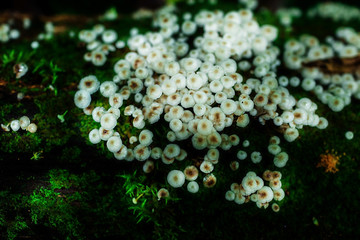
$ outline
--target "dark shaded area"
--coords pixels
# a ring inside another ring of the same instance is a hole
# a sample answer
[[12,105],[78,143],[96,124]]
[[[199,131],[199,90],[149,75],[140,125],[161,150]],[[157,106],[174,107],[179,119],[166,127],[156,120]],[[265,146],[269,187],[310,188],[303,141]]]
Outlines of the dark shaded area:
[[[167,0],[134,0],[130,1],[126,0],[109,0],[105,1],[89,0],[79,0],[75,1],[69,0],[56,0],[52,1],[40,0],[12,0],[10,1],[2,1],[0,7],[0,11],[8,10],[11,11],[20,11],[18,12],[37,14],[50,15],[62,13],[83,14],[89,14],[93,15],[102,13],[111,7],[116,7],[119,13],[129,13],[137,9],[142,8],[154,9],[158,8],[164,4]],[[306,9],[318,3],[325,2],[321,0],[306,0],[302,1],[292,0],[260,0],[258,5],[265,7],[270,10],[273,11],[281,7],[297,7],[301,9]],[[340,2],[344,4],[348,4],[356,6],[360,6],[360,2],[358,1],[345,0]],[[237,0],[219,0],[219,2],[233,3],[237,3]]]
[[75,1],[69,0],[58,0],[54,1],[38,0],[14,0],[10,1],[2,1],[0,8],[0,11],[6,10],[13,11],[17,11],[27,13],[39,14],[46,15],[52,15],[61,13],[84,14],[91,14],[89,15],[101,14],[111,7],[116,7],[119,13],[129,13],[137,9],[142,8],[156,9],[164,4],[164,0],[153,0],[149,1],[145,0],[135,0],[131,1],[121,0],[108,0],[104,1],[88,0],[79,0]]

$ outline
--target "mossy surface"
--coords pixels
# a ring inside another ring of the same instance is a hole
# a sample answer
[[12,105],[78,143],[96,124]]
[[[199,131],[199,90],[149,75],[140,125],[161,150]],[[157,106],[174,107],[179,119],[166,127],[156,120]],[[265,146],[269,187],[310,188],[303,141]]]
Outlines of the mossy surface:
[[[100,126],[73,104],[73,97],[80,79],[93,73],[102,82],[112,79],[113,73],[112,65],[126,53],[120,50],[110,54],[110,58],[104,66],[97,68],[82,60],[85,49],[77,39],[69,37],[69,32],[92,27],[96,21],[91,21],[78,26],[68,26],[67,32],[56,35],[53,39],[41,42],[37,51],[30,48],[30,37],[0,45],[0,123],[6,124],[26,114],[39,127],[35,135],[20,129],[17,133],[0,131],[0,239],[176,239],[279,239],[343,239],[360,237],[359,221],[360,195],[357,184],[360,180],[359,148],[360,138],[360,102],[356,99],[340,113],[331,112],[328,107],[321,104],[313,94],[292,88],[295,98],[308,97],[319,105],[318,114],[328,119],[329,127],[325,130],[307,127],[300,131],[299,140],[288,144],[272,124],[263,126],[254,121],[245,129],[230,129],[227,134],[237,133],[242,141],[248,139],[251,144],[246,150],[248,154],[255,150],[263,152],[263,161],[256,166],[248,159],[240,163],[239,171],[230,171],[229,163],[236,158],[237,148],[221,153],[223,157],[214,172],[217,178],[217,183],[214,188],[208,189],[201,187],[197,194],[188,193],[185,188],[173,189],[166,182],[166,173],[173,168],[182,169],[190,163],[196,164],[198,156],[206,152],[189,154],[187,161],[177,162],[170,166],[155,161],[156,171],[149,174],[143,173],[141,163],[116,160],[107,150],[104,142],[95,146],[87,138],[91,130]],[[279,203],[281,210],[277,214],[270,209],[258,209],[253,202],[242,205],[226,201],[224,196],[232,182],[240,182],[248,171],[255,171],[259,176],[266,169],[276,170],[267,149],[268,139],[275,134],[281,138],[281,148],[289,153],[290,159],[286,167],[282,169],[282,183],[287,197]],[[339,24],[322,20],[317,21],[300,18],[295,21],[291,31],[280,31],[279,38],[276,43],[280,46],[288,39],[306,33],[317,35],[322,39],[333,31]],[[129,15],[122,15],[117,21],[104,23],[107,27],[115,29],[121,39],[127,40],[131,27],[138,27],[142,33],[150,29],[150,21],[133,21]],[[329,173],[317,165],[321,157],[327,151],[335,150],[340,157],[339,172]],[[15,79],[12,68],[17,62],[26,62],[30,70],[22,79]],[[123,115],[117,131],[127,136],[140,133],[130,129],[130,119]],[[270,11],[264,10],[255,15],[260,23],[280,24]],[[163,144],[166,131],[164,123],[158,122],[154,128],[155,140]],[[168,187],[171,198],[158,200],[155,192],[162,187]],[[181,12],[189,11],[196,12],[204,5],[189,7],[180,2]],[[356,134],[352,141],[345,139],[345,132],[350,130]],[[239,5],[226,2],[220,8],[229,10]],[[16,96],[21,91],[26,97],[19,102]],[[109,106],[98,96],[94,101]],[[57,116],[66,112],[63,123]],[[180,143],[185,147],[191,143]],[[359,23],[348,23],[353,26]],[[331,24],[331,28],[323,27]]]

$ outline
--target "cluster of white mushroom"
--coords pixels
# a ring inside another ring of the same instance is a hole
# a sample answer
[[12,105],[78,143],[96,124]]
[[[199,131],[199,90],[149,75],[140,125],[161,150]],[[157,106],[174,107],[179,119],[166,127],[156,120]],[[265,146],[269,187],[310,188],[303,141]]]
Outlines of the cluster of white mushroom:
[[289,158],[288,154],[286,152],[282,152],[281,149],[280,145],[279,147],[280,142],[280,138],[276,136],[272,136],[270,139],[268,147],[268,150],[270,154],[274,155],[274,157],[273,162],[276,167],[281,168],[285,166]]
[[[338,40],[332,37],[327,37],[327,44],[320,44],[319,40],[314,36],[306,35],[301,36],[299,40],[291,39],[285,45],[284,61],[286,66],[291,69],[300,70],[304,78],[301,83],[301,87],[306,91],[313,91],[322,103],[327,104],[331,110],[338,112],[351,103],[351,96],[360,99],[360,80],[355,77],[352,73],[338,74],[332,74],[324,72],[324,69],[315,66],[305,67],[302,64],[314,61],[327,59],[335,57],[339,57],[344,59],[358,56],[360,45],[360,35],[351,28],[341,28],[336,31],[336,36],[340,39]],[[290,85],[295,87],[300,85],[300,81],[290,81]]]
[[4,24],[0,24],[0,42],[4,43],[10,41],[12,39],[18,39],[20,36],[20,31],[14,28],[12,30],[11,25],[12,24],[2,23]]
[[9,124],[1,124],[1,129],[2,127],[3,131],[7,131],[7,132],[11,130],[17,132],[20,128],[23,130],[25,130],[31,133],[35,133],[37,130],[37,126],[35,123],[31,123],[30,119],[26,116],[23,116],[19,119],[12,120]]
[[[14,25],[15,21],[14,19],[10,19],[7,23],[0,24],[0,42],[4,42],[3,43],[7,42],[12,39],[18,39],[21,35],[21,33],[19,29],[12,28],[13,24]],[[44,26],[44,32],[40,33],[37,37],[38,40],[48,40],[53,38],[54,34],[54,26],[52,22],[46,22]],[[30,18],[26,17],[22,19],[22,30],[28,30],[31,26],[32,22]],[[30,45],[32,49],[37,49],[39,46],[39,42],[35,40],[31,42],[31,45]]]
[[[192,193],[195,193],[199,191],[199,184],[195,181],[197,180],[199,175],[199,171],[196,166],[192,165],[188,165],[183,171],[175,170],[173,170],[168,173],[167,180],[170,186],[174,187],[175,188],[181,187],[185,184],[185,180],[189,181],[187,185],[187,190]],[[208,161],[203,161],[200,166],[200,170],[203,174],[204,172],[204,177],[202,179],[203,186],[207,188],[211,188],[211,187],[215,186],[217,180],[216,179],[215,175],[211,173],[213,171],[214,167],[212,163]]]
[[276,11],[276,14],[281,24],[286,27],[291,27],[294,19],[298,18],[302,16],[302,11],[298,8],[281,8]]
[[102,66],[106,63],[108,54],[116,50],[116,48],[120,49],[125,47],[125,42],[118,40],[118,36],[117,32],[111,29],[107,29],[101,24],[96,24],[92,29],[84,30],[80,31],[78,36],[80,41],[87,43],[86,47],[88,51],[84,56],[84,60],[91,63],[96,66]]
[[343,21],[360,20],[360,9],[354,6],[347,5],[339,2],[328,2],[324,3],[321,3],[312,8],[308,10],[307,15],[310,17],[316,17],[318,16],[322,18],[329,18],[333,20],[334,21]]
[[[37,38],[39,39],[37,40],[49,40],[53,38],[54,37],[54,33],[55,27],[53,23],[51,22],[46,22],[44,26],[44,29],[45,31],[39,34]],[[38,43],[39,42],[36,41],[32,42],[31,47],[35,49],[36,48],[38,47]]]
[[[270,139],[268,147],[268,150],[270,154],[274,155],[274,157],[273,161],[275,166],[281,168],[285,166],[289,158],[288,154],[286,152],[282,152],[280,145],[279,147],[280,142],[280,138],[276,136],[274,136],[270,138]],[[257,151],[253,151],[250,155],[251,161],[256,164],[261,162],[262,158],[261,152]],[[248,156],[247,152],[242,149],[239,149],[237,153],[237,158],[240,160],[245,160]],[[239,168],[239,162],[233,160],[230,164],[230,168],[235,171]],[[249,142],[250,141],[246,140],[243,143],[243,147],[247,147]],[[285,135],[285,138],[289,138],[297,135]]]
[[[155,15],[153,24],[159,31],[142,34],[134,32],[126,43],[130,51],[114,65],[115,75],[112,80],[100,83],[95,76],[87,76],[81,80],[74,99],[76,106],[83,109],[85,114],[92,115],[93,120],[100,123],[100,127],[92,130],[89,135],[90,142],[96,144],[105,140],[108,149],[116,159],[131,161],[136,160],[144,162],[143,169],[146,174],[154,169],[154,160],[160,159],[165,164],[172,164],[175,160],[182,161],[187,158],[187,151],[181,148],[176,142],[190,139],[194,150],[206,150],[206,155],[194,154],[202,159],[197,166],[189,165],[183,170],[176,169],[169,172],[167,178],[169,185],[175,188],[182,187],[188,179],[187,190],[195,194],[199,189],[199,184],[197,180],[201,178],[203,187],[213,187],[216,183],[216,177],[213,172],[219,159],[221,149],[226,151],[240,143],[240,139],[236,134],[228,135],[223,132],[228,127],[246,128],[252,119],[257,119],[262,125],[271,120],[275,125],[287,128],[283,136],[291,143],[299,136],[298,129],[306,125],[324,128],[327,121],[315,114],[316,104],[305,98],[298,101],[287,90],[288,78],[276,76],[276,68],[280,63],[278,59],[279,49],[271,44],[277,38],[277,29],[269,25],[260,26],[254,19],[252,11],[245,9],[225,13],[219,10],[213,11],[203,10],[194,16],[189,13],[184,14],[181,25],[171,8],[164,8]],[[82,30],[78,36],[92,48],[91,58],[94,64],[93,54],[104,47],[109,48],[117,39],[116,33],[97,24],[93,30]],[[116,131],[120,110],[125,102],[123,114],[131,120],[132,124],[140,133],[124,141],[124,135]],[[154,133],[149,128],[163,118],[168,124],[169,128],[166,134],[168,145],[163,148],[159,147],[160,142],[153,142]],[[91,105],[91,95],[99,90],[102,97],[108,98],[110,109]],[[274,164],[279,167],[284,167],[288,159],[287,153],[277,151],[279,147],[272,146],[271,150],[274,154]],[[256,151],[251,153],[251,160],[258,164],[262,159],[261,153]],[[237,153],[239,160],[245,159],[247,154],[244,150]],[[229,164],[234,171],[238,168],[239,163],[235,161]],[[243,148],[249,146],[250,142],[246,139],[242,144]],[[99,36],[103,37],[104,45],[95,39]],[[241,73],[253,75],[246,80]],[[194,36],[198,31],[204,34]],[[191,44],[188,39],[194,39]]]
[[[231,183],[230,190],[226,192],[225,197],[228,201],[233,201],[238,204],[248,203],[250,200],[256,203],[256,205],[260,208],[262,207],[267,208],[272,200],[279,201],[283,200],[285,196],[285,192],[282,188],[281,178],[282,176],[280,172],[274,171],[266,170],[263,174],[262,178],[256,175],[256,173],[251,171],[247,173],[245,177],[242,180],[240,184],[236,183]],[[272,207],[274,211],[279,211],[279,207],[276,203],[277,207],[275,205]],[[265,186],[264,181],[269,182],[269,186]]]

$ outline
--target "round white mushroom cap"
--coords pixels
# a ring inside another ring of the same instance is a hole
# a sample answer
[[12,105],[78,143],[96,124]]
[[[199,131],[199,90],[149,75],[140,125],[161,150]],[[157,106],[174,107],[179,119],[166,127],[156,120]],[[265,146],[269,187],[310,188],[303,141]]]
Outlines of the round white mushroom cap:
[[10,126],[13,131],[18,131],[20,127],[20,123],[19,120],[13,120],[12,122],[11,120]]
[[226,200],[231,201],[235,200],[235,193],[232,191],[230,190],[226,192],[225,197]]
[[102,127],[107,130],[111,130],[114,129],[117,124],[117,119],[115,115],[110,113],[105,113],[101,118],[100,122]]
[[289,157],[287,153],[285,152],[281,152],[277,154],[276,154],[274,158],[274,164],[275,166],[280,168],[285,166],[287,162]]
[[193,181],[189,182],[187,186],[187,190],[191,193],[195,193],[199,191],[199,186],[197,182]]
[[91,75],[90,75],[81,79],[79,84],[78,86],[80,90],[85,90],[89,92],[91,94],[95,93],[99,89],[100,85],[100,83],[96,77],[97,76]]
[[28,131],[31,133],[35,133],[37,130],[37,125],[34,123],[32,123],[28,125],[27,130]]
[[27,128],[30,123],[30,121],[29,117],[25,116],[22,116],[19,120],[20,127],[24,130]]
[[354,135],[355,134],[351,131],[347,131],[345,134],[346,139],[351,140],[353,139]]
[[113,152],[118,152],[120,149],[122,145],[122,141],[120,137],[118,136],[113,136],[109,138],[107,142],[107,147],[109,151],[115,153]]
[[74,102],[77,107],[82,109],[88,107],[90,105],[91,101],[91,96],[89,92],[85,90],[80,90],[76,92],[74,96]]
[[92,144],[96,144],[100,142],[101,140],[100,136],[99,131],[98,129],[94,129],[90,131],[89,135],[89,139]]
[[172,170],[168,173],[167,180],[169,184],[169,185],[175,188],[177,188],[182,187],[185,182],[185,176],[182,171],[176,170]]

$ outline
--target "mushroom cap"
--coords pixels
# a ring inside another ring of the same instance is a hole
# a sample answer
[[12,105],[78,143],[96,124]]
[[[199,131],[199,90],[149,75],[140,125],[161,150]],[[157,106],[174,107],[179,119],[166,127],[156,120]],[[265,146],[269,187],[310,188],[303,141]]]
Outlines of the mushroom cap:
[[207,174],[203,179],[203,183],[205,187],[210,188],[214,187],[216,183],[217,180],[214,174],[210,173],[212,174]]
[[[114,153],[114,157],[118,160],[123,160],[123,159],[129,160],[129,158],[127,159],[128,155],[130,158],[131,153],[133,153],[131,149],[126,149],[128,148],[124,145],[122,145],[119,151],[118,151]],[[131,160],[133,159],[133,155],[132,154],[132,158]]]
[[231,170],[236,171],[238,168],[239,170],[239,162],[237,161],[232,161],[230,164],[230,166]]
[[166,188],[162,188],[157,192],[157,196],[160,201],[161,198],[165,198],[169,197],[169,192]]
[[20,127],[20,123],[19,120],[13,120],[12,122],[11,120],[10,126],[13,131],[18,131]]
[[280,144],[280,138],[277,136],[272,136],[269,141],[269,144],[278,144],[276,145]]
[[195,133],[192,137],[192,144],[195,149],[200,150],[201,150],[207,147],[207,143],[206,136],[202,135],[198,133]]
[[280,180],[278,179],[274,179],[270,181],[269,185],[273,190],[277,190],[281,188],[282,184]]
[[19,120],[20,127],[24,130],[27,128],[30,123],[30,121],[29,117],[25,116],[22,116]]
[[255,192],[257,188],[257,184],[255,180],[255,177],[251,176],[245,176],[242,181],[241,185],[242,185],[246,193],[246,195],[250,195],[250,194]]
[[213,161],[217,161],[219,158],[219,150],[215,148],[211,148],[213,149],[209,149],[206,156],[208,157],[211,162]]
[[212,163],[208,161],[203,161],[200,166],[200,170],[204,173],[209,173],[213,171],[214,167]]
[[269,146],[268,144],[268,149],[269,153],[272,153],[270,154],[275,155],[281,152],[281,147],[279,145],[275,144],[270,144]]
[[236,146],[240,143],[240,139],[237,135],[233,134],[229,136],[229,139],[232,146]]
[[245,203],[246,198],[239,192],[240,193],[236,193],[235,196],[234,202],[238,204],[242,204]]
[[282,176],[281,172],[277,171],[274,171],[270,174],[272,174],[272,177],[275,181],[275,179],[280,180]]
[[176,158],[176,160],[181,161],[183,161],[187,156],[187,152],[183,149],[181,149],[180,152],[180,154],[174,158]]
[[164,154],[167,158],[173,158],[177,157],[180,153],[180,147],[176,144],[169,144],[164,148],[163,152]]
[[77,107],[82,109],[88,107],[90,105],[91,101],[91,96],[89,92],[85,90],[80,90],[76,92],[74,96],[74,102]]
[[100,86],[100,93],[105,97],[109,97],[113,95],[114,95],[118,88],[118,86],[112,81],[107,81],[103,82]]
[[278,204],[277,203],[273,203],[271,207],[274,212],[279,212],[280,210],[280,208]]
[[140,144],[136,146],[133,151],[134,151],[134,157],[139,161],[143,161],[147,160],[150,156],[151,155],[151,151],[149,147],[141,144]]
[[98,129],[94,129],[90,131],[89,135],[89,139],[92,144],[96,144],[100,142],[101,140],[100,136],[99,131]]
[[182,126],[182,121],[180,119],[174,118],[176,119],[172,119],[169,124],[170,129],[175,132],[177,132],[181,130]]
[[112,95],[109,98],[109,102],[110,106],[116,108],[120,108],[123,104],[123,96],[120,94],[118,93],[116,93]]
[[198,170],[195,166],[191,165],[192,166],[188,166],[184,169],[184,173],[186,180],[191,181],[193,181],[197,179],[198,178],[198,174],[199,174]]
[[85,90],[89,92],[89,94],[92,94],[99,90],[100,84],[100,83],[95,75],[89,75],[85,77],[81,79],[79,85],[78,85],[80,90]]
[[216,131],[213,131],[215,132],[211,132],[208,136],[207,134],[207,141],[209,148],[215,148],[219,146],[220,146],[220,145],[222,141],[221,135]]
[[263,178],[265,181],[269,181],[273,179],[273,176],[272,171],[268,170],[265,170],[263,174]]
[[100,127],[99,130],[100,138],[105,141],[106,141],[114,134],[114,130],[107,130],[102,127]]
[[91,114],[93,118],[94,121],[96,122],[100,122],[101,118],[106,112],[105,108],[101,107],[95,107],[92,112]]
[[176,170],[172,170],[168,173],[167,178],[167,180],[170,186],[177,188],[182,187],[185,182],[185,176],[182,171]]
[[285,152],[280,152],[279,154],[275,155],[274,159],[273,162],[274,160],[274,165],[277,167],[281,168],[285,166],[287,162],[289,157],[287,153]]
[[259,189],[257,193],[258,197],[258,202],[263,203],[270,202],[273,198],[273,192],[271,188],[267,186],[264,186],[260,189]]
[[151,158],[156,159],[160,159],[160,158],[162,154],[162,149],[158,147],[154,147],[153,149],[152,147],[151,154]]
[[140,144],[144,145],[145,146],[149,146],[153,141],[153,134],[150,130],[146,129],[145,129],[140,132],[138,140],[139,140]]
[[145,173],[149,173],[153,171],[154,169],[154,162],[150,160],[148,160],[144,163],[143,168],[143,170]]
[[274,195],[274,200],[279,201],[283,200],[284,196],[285,198],[285,193],[283,189],[279,188],[281,189],[278,189],[273,191]]
[[229,99],[224,100],[221,104],[221,108],[223,112],[227,115],[231,115],[232,114],[236,111],[237,107],[237,105],[234,100]]
[[190,181],[187,186],[187,190],[191,193],[195,193],[199,191],[199,187],[198,183],[194,181]]
[[237,154],[237,158],[240,160],[242,160],[246,159],[247,155],[247,153],[245,151],[241,150],[239,150]]
[[239,116],[236,121],[236,125],[239,127],[245,128],[250,123],[250,119],[248,115],[249,114],[243,114]]
[[96,66],[100,66],[104,65],[107,59],[107,58],[104,52],[99,50],[96,50],[92,52],[92,56],[91,59],[92,63]]
[[225,199],[229,201],[233,201],[235,198],[235,193],[232,191],[230,190],[226,192],[225,195]]
[[198,121],[197,128],[197,132],[201,134],[206,136],[210,134],[211,134],[211,133],[213,129],[213,124],[210,120],[206,119],[201,119]]
[[160,98],[163,92],[162,93],[162,88],[158,85],[152,85],[147,88],[146,92],[149,97],[153,99],[157,99]]
[[251,153],[251,159],[253,163],[257,163],[261,162],[262,158],[261,153],[256,151],[255,151]]
[[118,136],[114,136],[110,137],[107,141],[107,147],[109,151],[114,153],[119,151],[122,145],[122,141],[120,137]]
[[295,128],[287,128],[284,134],[284,138],[289,142],[294,142],[292,141],[296,140],[299,135],[299,133],[297,129]]
[[117,119],[115,115],[110,113],[106,113],[101,117],[100,122],[102,127],[107,130],[111,130],[114,129],[117,124]]
[[28,125],[27,130],[28,131],[31,133],[35,133],[37,130],[37,125],[34,123],[32,123]]
[[345,134],[346,139],[348,140],[352,140],[354,136],[354,133],[351,131],[347,131]]

